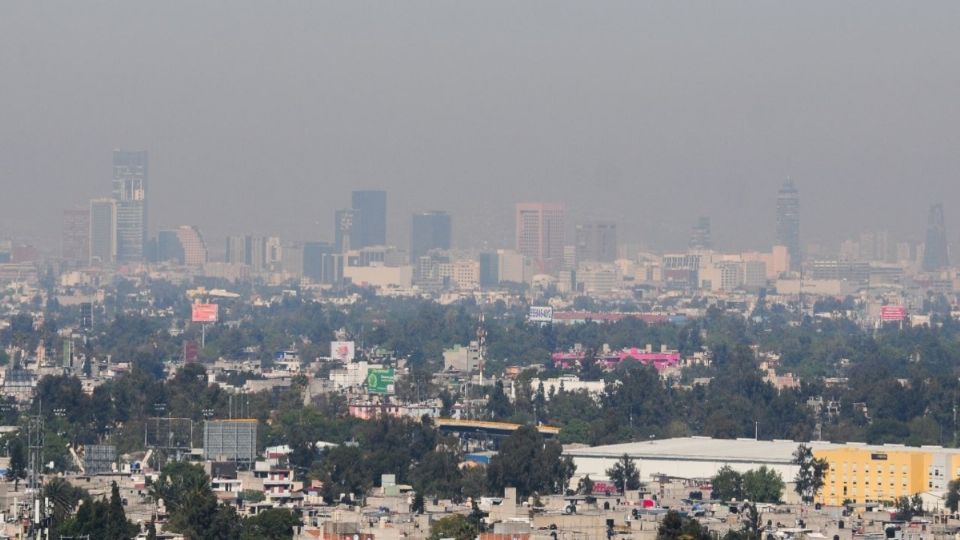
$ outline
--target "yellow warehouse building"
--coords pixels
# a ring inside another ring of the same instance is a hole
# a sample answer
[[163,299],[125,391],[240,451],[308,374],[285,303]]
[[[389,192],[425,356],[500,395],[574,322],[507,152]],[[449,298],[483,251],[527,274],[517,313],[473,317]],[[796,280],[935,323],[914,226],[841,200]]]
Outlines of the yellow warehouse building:
[[678,478],[708,482],[724,466],[742,472],[764,466],[778,473],[786,484],[783,499],[788,502],[799,500],[792,485],[799,469],[793,462],[793,454],[801,443],[810,446],[815,457],[826,459],[828,466],[823,487],[814,500],[829,505],[841,505],[845,502],[859,503],[892,502],[899,497],[929,492],[936,498],[942,496],[950,480],[960,477],[960,450],[935,446],[911,447],[900,445],[869,445],[862,443],[839,444],[822,441],[803,443],[788,440],[720,439],[694,436],[668,439],[659,439],[592,447],[566,447],[563,454],[572,458],[577,468],[572,485],[587,474],[594,480],[606,478],[606,473],[624,453],[635,460],[644,481],[652,481],[659,477]]
[[830,505],[839,505],[847,501],[858,503],[893,501],[900,497],[926,492],[940,493],[946,490],[949,480],[960,477],[960,450],[936,446],[910,447],[899,445],[867,445],[855,443],[832,445],[826,448],[814,446],[814,455],[827,461],[828,469],[824,479],[824,486],[817,498],[819,502]]

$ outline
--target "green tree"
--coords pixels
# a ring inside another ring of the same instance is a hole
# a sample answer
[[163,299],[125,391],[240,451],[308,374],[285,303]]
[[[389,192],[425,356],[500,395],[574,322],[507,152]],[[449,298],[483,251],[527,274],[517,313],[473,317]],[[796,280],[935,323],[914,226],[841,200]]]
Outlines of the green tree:
[[513,414],[513,408],[508,397],[505,394],[502,381],[498,380],[490,394],[486,407],[489,418],[493,420],[502,420],[509,419]]
[[801,499],[806,502],[812,502],[816,495],[824,485],[824,477],[828,468],[828,464],[826,460],[821,458],[814,458],[812,449],[809,446],[801,444],[793,454],[793,463],[798,466],[798,471],[794,480],[796,493],[801,496]]
[[419,514],[423,514],[425,511],[425,501],[424,497],[421,493],[417,492],[413,500],[411,507],[411,513]]
[[640,475],[639,471],[633,459],[624,453],[613,466],[605,472],[617,488],[619,492],[624,493],[628,490],[636,490],[641,488]]
[[215,495],[210,490],[205,491],[193,491],[189,493],[182,499],[181,504],[176,511],[171,513],[168,526],[171,531],[182,533],[188,538],[200,540],[225,540],[238,538],[242,531],[241,520],[232,506],[224,505],[219,505]]
[[150,486],[150,495],[155,501],[163,500],[170,517],[167,527],[173,532],[177,532],[196,540],[232,540],[240,537],[242,522],[233,507],[219,504],[210,487],[209,479],[202,467],[184,462],[172,462],[164,467],[157,481]]
[[960,478],[949,481],[945,502],[945,506],[955,514],[958,510],[958,506],[960,506]]
[[747,503],[742,506],[740,511],[742,527],[740,533],[741,540],[760,540],[762,535],[762,517],[756,505],[751,503]]
[[905,496],[899,497],[896,501],[896,506],[895,519],[899,520],[910,521],[915,515],[922,515],[922,502],[919,498],[919,495],[915,495],[913,499]]
[[416,467],[412,470],[413,485],[417,493],[445,498],[459,498],[461,494],[461,480],[462,476],[459,466],[460,458],[453,452],[443,448],[427,453]]
[[562,486],[571,473],[570,467],[562,458],[562,448],[558,442],[552,440],[545,442],[542,436],[536,428],[524,425],[519,428],[503,441],[499,453],[491,459],[487,472],[489,486],[495,493],[501,493],[505,487],[515,487],[519,497],[524,498],[536,493],[556,492]]
[[106,524],[106,534],[105,538],[112,540],[123,540],[134,537],[139,531],[139,527],[127,520],[120,495],[118,486],[116,482],[112,482],[111,487],[111,493],[107,509]]
[[584,495],[592,495],[594,487],[594,483],[590,476],[586,475],[579,481],[577,490],[579,494]]
[[26,478],[27,470],[27,459],[25,443],[19,436],[10,440],[8,444],[8,449],[10,461],[6,474],[7,480],[13,480],[15,484],[15,491],[17,491],[19,486],[19,481]]
[[101,501],[92,501],[86,498],[78,507],[76,514],[63,522],[57,532],[62,536],[74,537],[87,536],[91,538],[106,538],[107,505]]
[[152,483],[149,489],[150,496],[157,502],[162,500],[167,510],[171,515],[177,512],[186,500],[191,500],[196,503],[196,496],[204,495],[211,491],[208,478],[202,466],[183,462],[171,462],[164,467],[156,481]]
[[682,517],[681,514],[674,510],[669,510],[658,526],[656,540],[710,540],[711,536],[708,529],[702,525],[695,519]]
[[51,514],[51,528],[52,536],[58,536],[59,527],[71,516],[82,502],[90,499],[88,492],[81,488],[72,485],[62,478],[53,478],[43,486],[43,497],[50,502],[52,507]]
[[745,499],[755,502],[775,503],[780,502],[784,487],[784,483],[780,474],[774,470],[770,469],[765,466],[748,471],[742,475],[743,494]]
[[486,471],[481,467],[468,467],[462,472],[461,483],[461,494],[465,499],[469,498],[474,501],[490,493],[488,486],[488,477]]
[[713,478],[711,483],[713,490],[711,498],[725,501],[740,500],[744,498],[743,479],[742,475],[729,466],[723,466]]
[[105,540],[128,540],[137,535],[140,529],[137,525],[126,519],[118,489],[114,483],[111,488],[110,501],[97,500],[93,501],[88,498],[84,498],[77,502],[78,508],[76,514],[64,520],[56,530],[57,535],[62,537],[69,536],[73,537],[88,536],[92,538],[101,538]]
[[456,540],[473,540],[478,535],[478,529],[467,517],[459,514],[454,514],[442,518],[434,522],[431,526],[430,540],[438,540],[442,538],[452,538]]
[[355,497],[363,496],[372,484],[371,473],[369,469],[369,463],[365,461],[364,456],[358,447],[338,446],[326,450],[321,463],[320,477],[323,483],[322,496],[328,502],[338,502],[340,494],[351,495]]
[[288,510],[279,508],[273,508],[260,511],[255,516],[245,519],[242,524],[241,540],[288,540],[293,538],[294,528],[300,524],[300,520]]

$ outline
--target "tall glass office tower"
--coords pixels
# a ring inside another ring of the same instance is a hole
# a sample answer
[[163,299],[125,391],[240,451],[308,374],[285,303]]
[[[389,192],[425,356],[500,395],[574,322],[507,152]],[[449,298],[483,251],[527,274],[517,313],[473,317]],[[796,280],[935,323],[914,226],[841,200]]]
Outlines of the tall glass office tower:
[[116,257],[118,262],[139,262],[145,259],[145,245],[147,240],[148,208],[148,159],[146,151],[131,151],[113,150],[113,198],[116,202]]

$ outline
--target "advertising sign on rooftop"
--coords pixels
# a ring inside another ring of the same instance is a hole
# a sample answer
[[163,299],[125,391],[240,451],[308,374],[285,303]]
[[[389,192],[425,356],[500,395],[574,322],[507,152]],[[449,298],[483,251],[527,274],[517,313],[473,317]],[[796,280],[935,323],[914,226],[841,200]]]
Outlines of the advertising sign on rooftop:
[[342,362],[350,362],[354,360],[355,356],[355,343],[352,341],[332,341],[330,349],[330,357],[335,360]]
[[881,307],[880,314],[881,320],[885,322],[898,322],[903,321],[906,317],[906,309],[902,306],[887,305]]
[[192,305],[192,322],[201,323],[213,323],[217,322],[218,318],[219,305],[211,303],[196,303]]
[[394,368],[368,368],[367,385],[369,393],[384,394],[394,393],[395,372]]
[[535,306],[531,306],[529,310],[528,320],[532,322],[552,322],[553,318],[553,307]]

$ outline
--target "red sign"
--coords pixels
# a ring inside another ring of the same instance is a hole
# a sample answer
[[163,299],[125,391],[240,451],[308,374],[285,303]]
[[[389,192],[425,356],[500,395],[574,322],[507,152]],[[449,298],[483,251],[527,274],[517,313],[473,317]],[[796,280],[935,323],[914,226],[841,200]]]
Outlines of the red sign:
[[608,495],[619,492],[617,488],[612,482],[598,481],[594,481],[593,485],[592,494],[595,495]]
[[202,323],[215,323],[218,319],[218,304],[208,304],[196,303],[192,305],[192,321]]
[[905,307],[888,305],[889,306],[882,306],[880,310],[880,317],[882,321],[893,321],[897,322],[902,321],[906,318],[906,311]]
[[199,352],[199,344],[195,341],[186,341],[183,345],[183,358],[185,362],[194,362],[197,360]]

